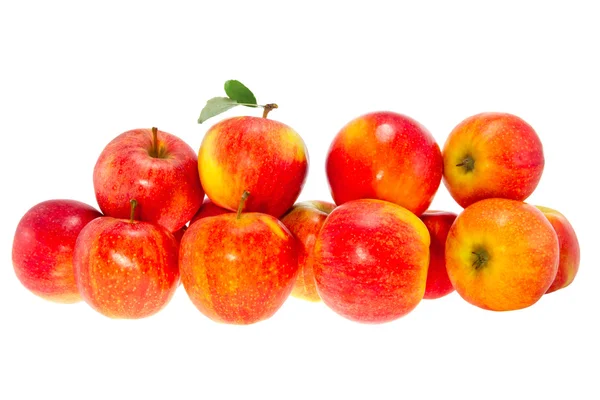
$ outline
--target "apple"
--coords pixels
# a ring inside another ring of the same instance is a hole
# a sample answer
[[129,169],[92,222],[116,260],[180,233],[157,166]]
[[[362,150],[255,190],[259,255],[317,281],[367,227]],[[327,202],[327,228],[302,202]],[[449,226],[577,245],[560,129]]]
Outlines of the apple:
[[227,213],[231,213],[232,211],[223,208],[218,206],[212,202],[209,198],[206,198],[199,209],[196,213],[192,218],[190,222],[190,225],[200,219],[212,216],[215,216]]
[[317,235],[322,225],[329,214],[335,207],[335,205],[327,202],[315,200],[297,203],[292,209],[285,214],[281,221],[289,230],[297,240],[298,246],[298,275],[292,292],[292,296],[309,301],[316,302],[321,301],[316,289],[312,264],[313,262],[313,252]]
[[160,224],[172,232],[179,230],[188,222],[200,207],[204,194],[198,175],[196,154],[189,145],[174,135],[154,129],[135,129],[122,133],[110,142],[101,153],[94,168],[93,179],[96,197],[100,208],[105,215],[117,218],[129,218],[129,199],[136,199],[139,203],[139,220]]
[[449,229],[458,215],[452,212],[428,210],[421,215],[421,219],[427,228],[429,232],[431,240],[430,247],[430,258],[427,276],[426,288],[424,296],[424,299],[436,299],[445,296],[454,291],[452,284],[448,276],[445,259],[445,245]]
[[454,128],[448,137],[443,148],[444,172],[443,182],[456,202],[463,207],[485,198],[503,198],[523,201],[534,191],[541,177],[545,163],[542,145],[538,136],[531,126],[517,116],[505,113],[489,113],[478,114],[467,118]]
[[45,299],[60,303],[74,303],[81,300],[75,281],[72,258],[76,240],[80,232],[89,222],[102,215],[98,210],[84,203],[73,200],[56,199],[42,202],[29,209],[21,219],[16,229],[13,242],[12,253],[12,260],[15,273],[22,284],[33,293]]
[[572,283],[578,271],[580,260],[580,249],[578,240],[574,229],[565,216],[558,211],[547,207],[540,206],[536,206],[545,216],[549,221],[557,234],[559,245],[559,261],[557,273],[553,282],[546,292],[547,294],[566,287]]
[[294,237],[280,221],[270,215],[262,213],[242,213],[243,199],[237,213],[231,213],[200,219],[192,224],[184,235],[181,243],[179,265],[183,286],[194,305],[205,315],[214,321],[233,324],[250,324],[270,318],[282,305],[292,290],[298,270],[297,251]]
[[198,157],[198,166],[202,185],[208,197],[218,206],[233,211],[237,210],[240,194],[247,189],[252,194],[245,205],[245,211],[264,213],[279,217],[292,207],[303,187],[308,171],[308,153],[302,138],[290,127],[282,123],[268,119],[247,116],[226,119],[211,127],[205,135],[200,147]]
[[468,302],[484,309],[500,311],[523,309],[536,303],[552,284],[557,272],[559,257],[559,244],[557,236],[551,224],[541,211],[533,206],[520,201],[505,199],[485,199],[470,205],[457,218],[450,229],[446,243],[446,266],[449,277],[455,289]]
[[106,316],[113,318],[135,319],[147,317],[160,311],[171,299],[179,283],[178,258],[178,245],[174,236],[163,226],[147,222],[134,220],[136,201],[131,200],[131,219],[122,219],[105,216],[94,220],[84,227],[77,239],[73,257],[75,275],[77,286],[82,297],[93,309]]
[[424,295],[429,261],[430,236],[424,223],[415,215],[403,207],[382,200],[364,199],[346,202],[332,211],[323,224],[315,243],[313,268],[317,290],[324,303],[337,313],[351,320],[368,323],[380,323],[390,321],[405,315],[416,307]]
[[353,200],[366,198],[386,200],[398,204],[419,215],[428,208],[440,184],[442,173],[442,159],[439,147],[427,129],[416,121],[404,115],[391,112],[373,112],[357,118],[348,123],[336,136],[330,146],[326,162],[326,170],[332,197],[337,205]]

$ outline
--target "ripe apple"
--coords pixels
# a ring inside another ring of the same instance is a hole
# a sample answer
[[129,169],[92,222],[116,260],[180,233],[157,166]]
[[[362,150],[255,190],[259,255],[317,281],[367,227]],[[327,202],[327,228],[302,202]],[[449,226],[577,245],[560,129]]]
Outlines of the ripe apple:
[[76,282],[82,297],[95,310],[108,317],[134,319],[147,317],[160,311],[171,299],[179,283],[178,258],[178,245],[174,236],[163,227],[157,224],[134,220],[133,216],[136,202],[132,200],[130,219],[121,219],[109,217],[98,218],[89,223],[81,232],[77,240],[73,257]]
[[278,217],[284,214],[294,203],[298,197],[306,179],[308,168],[308,153],[302,138],[290,127],[282,123],[264,118],[250,117],[236,117],[221,121],[209,129],[204,138],[200,147],[198,157],[198,166],[202,185],[207,195],[216,205],[233,211],[237,209],[240,193],[246,190],[252,193],[245,207],[246,211],[266,213]]
[[505,113],[482,113],[467,118],[454,128],[448,137],[443,149],[444,169],[444,183],[451,195],[460,206],[466,207],[477,201],[488,198],[504,198],[523,201],[534,191],[541,177],[545,163],[542,145],[538,136],[531,126],[517,116]]
[[429,256],[430,237],[426,227],[420,219],[408,210],[395,204],[379,200],[364,199],[347,202],[333,210],[324,223],[316,240],[313,266],[317,290],[323,302],[340,315],[355,321],[371,323],[379,323],[394,320],[413,310],[423,297],[425,291]]
[[335,137],[329,149],[326,164],[327,175],[332,197],[337,205],[353,200],[365,198],[386,200],[398,204],[419,215],[428,208],[440,184],[442,173],[442,159],[439,147],[427,129],[416,121],[406,116],[391,112],[375,112],[364,115],[349,122]]
[[421,219],[424,223],[428,230],[431,238],[430,249],[430,258],[427,276],[426,288],[424,296],[425,299],[436,299],[445,296],[454,291],[452,284],[448,276],[445,259],[445,245],[449,230],[457,216],[455,213],[443,211],[435,211],[429,210],[421,215]]
[[197,212],[192,218],[190,222],[190,225],[200,219],[212,216],[215,216],[228,213],[232,213],[232,211],[223,208],[218,206],[212,202],[209,198],[206,198]]
[[546,207],[540,206],[536,206],[545,216],[549,221],[557,234],[559,245],[559,261],[557,274],[553,282],[545,293],[550,293],[568,286],[574,279],[578,271],[580,260],[580,249],[578,240],[574,229],[565,216],[556,210]]
[[182,282],[187,293],[194,304],[203,314],[215,321],[234,324],[250,324],[269,318],[280,308],[291,292],[298,270],[297,253],[295,239],[284,225],[274,217],[261,213],[241,213],[241,205],[238,212],[200,219],[192,224],[184,235],[181,243],[179,264]]
[[102,214],[94,208],[79,201],[58,199],[41,202],[29,209],[21,219],[16,229],[13,242],[12,255],[13,266],[16,274],[21,283],[29,290],[42,298],[59,303],[74,303],[81,300],[75,281],[73,269],[73,251],[77,237],[85,225]]
[[93,178],[96,197],[100,208],[104,214],[117,218],[127,218],[129,214],[129,200],[133,198],[139,202],[139,220],[157,223],[174,232],[183,227],[192,217],[200,207],[204,194],[198,175],[196,154],[189,145],[174,135],[152,128],[131,130],[123,133],[111,141],[103,150],[95,166]]
[[280,220],[290,231],[297,240],[298,248],[298,275],[292,292],[292,296],[309,301],[316,302],[321,301],[316,289],[313,268],[313,252],[317,235],[323,223],[329,214],[335,207],[335,205],[327,202],[315,200],[298,203]]
[[470,303],[485,309],[500,311],[521,309],[530,306],[539,300],[552,284],[557,272],[559,257],[559,242],[552,226],[543,213],[533,206],[519,201],[504,199],[486,199],[473,204],[465,209],[457,218],[451,228],[446,243],[446,267],[450,280],[459,294]]

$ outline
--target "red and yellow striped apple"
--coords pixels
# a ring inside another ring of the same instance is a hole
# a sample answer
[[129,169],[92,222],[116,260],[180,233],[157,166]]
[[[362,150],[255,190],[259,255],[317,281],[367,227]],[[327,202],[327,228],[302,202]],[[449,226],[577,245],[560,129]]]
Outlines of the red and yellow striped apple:
[[315,245],[313,266],[317,290],[324,303],[337,313],[351,320],[369,323],[380,323],[390,321],[405,315],[416,307],[423,297],[425,291],[429,256],[430,236],[424,223],[415,215],[406,209],[395,204],[379,200],[364,199],[347,202],[335,208],[327,218],[322,226]]
[[218,206],[208,198],[206,198],[197,212],[192,218],[190,222],[190,225],[200,219],[208,217],[215,216],[232,212],[232,211]]
[[209,129],[203,140],[198,153],[198,166],[202,185],[207,195],[216,205],[233,211],[237,210],[240,194],[247,189],[252,194],[245,205],[245,211],[264,213],[279,217],[292,207],[303,187],[308,172],[308,153],[302,138],[290,127],[282,123],[268,119],[247,116],[231,118],[221,121]]
[[328,202],[314,200],[297,203],[289,212],[285,214],[281,221],[290,231],[297,240],[298,246],[298,275],[292,292],[292,296],[309,301],[318,302],[320,298],[317,292],[314,277],[313,266],[313,252],[316,239],[318,233],[328,215],[336,206]]
[[129,199],[136,199],[139,203],[139,220],[160,224],[172,232],[179,230],[191,219],[201,205],[204,193],[199,180],[196,154],[188,144],[174,135],[154,129],[135,129],[121,134],[111,141],[102,152],[95,166],[93,175],[96,197],[101,210],[105,215],[117,218],[129,218]]
[[442,159],[439,147],[427,129],[416,121],[406,116],[391,112],[374,112],[352,120],[335,137],[329,149],[326,162],[326,170],[332,197],[337,205],[353,200],[366,198],[386,200],[398,204],[419,215],[428,208],[440,184],[442,173]]
[[546,293],[550,293],[566,287],[572,283],[579,269],[580,257],[580,249],[578,240],[574,229],[565,216],[556,210],[546,207],[540,206],[536,206],[545,216],[549,220],[557,235],[559,243],[559,263],[556,277]]
[[449,277],[455,289],[468,302],[481,308],[498,311],[522,309],[536,303],[548,289],[556,276],[559,259],[559,244],[557,236],[551,224],[541,211],[531,205],[518,201],[506,199],[486,199],[475,203],[466,208],[457,218],[451,228],[446,243],[446,266]]
[[82,229],[91,221],[103,215],[94,208],[77,200],[47,200],[30,208],[21,219],[16,229],[13,242],[12,255],[13,266],[16,274],[21,283],[33,293],[45,299],[60,303],[74,303],[81,300],[75,280],[73,269],[73,252],[77,237]]
[[425,299],[436,299],[445,296],[454,291],[454,289],[450,280],[446,269],[445,252],[445,245],[449,230],[457,216],[454,212],[438,211],[428,210],[420,217],[429,231],[431,240],[430,247],[430,258],[427,276],[426,288],[424,296]]
[[267,214],[259,213],[241,213],[241,206],[240,212],[224,214],[207,218],[202,218],[190,225],[181,241],[179,265],[183,285],[189,297],[197,308],[206,316],[217,322],[236,324],[250,324],[270,318],[283,304],[292,290],[298,269],[297,254],[295,239],[286,227],[277,219]]
[[505,113],[482,113],[467,118],[454,128],[448,137],[443,148],[444,170],[444,183],[454,200],[464,208],[477,201],[488,198],[504,198],[523,201],[533,192],[540,180],[545,162],[541,141],[533,128],[519,117]]
[[178,258],[178,245],[175,237],[162,226],[133,219],[133,202],[130,219],[120,219],[109,217],[98,218],[86,225],[77,239],[73,257],[75,276],[79,291],[84,300],[95,310],[108,317],[132,319],[143,318],[157,313],[170,301],[179,283]]

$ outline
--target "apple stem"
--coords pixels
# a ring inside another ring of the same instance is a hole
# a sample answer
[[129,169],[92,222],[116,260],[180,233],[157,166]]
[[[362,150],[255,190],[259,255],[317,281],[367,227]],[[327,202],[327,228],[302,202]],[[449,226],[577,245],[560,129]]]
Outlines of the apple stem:
[[158,136],[157,129],[156,127],[152,127],[152,132],[153,138],[151,154],[152,157],[158,158]]
[[238,208],[237,213],[236,219],[240,219],[242,211],[244,207],[246,201],[250,193],[249,191],[245,190],[242,195],[241,198]]
[[267,118],[268,115],[271,110],[279,108],[278,107],[278,105],[274,103],[270,103],[263,106],[264,109],[262,118]]
[[137,200],[133,199],[131,199],[130,202],[131,209],[130,210],[130,223],[132,223],[132,225],[135,221],[134,217],[135,215],[135,210],[138,204]]
[[474,167],[475,161],[470,155],[468,155],[458,164],[455,165],[458,167],[463,167],[465,170],[465,172],[469,172],[473,171]]

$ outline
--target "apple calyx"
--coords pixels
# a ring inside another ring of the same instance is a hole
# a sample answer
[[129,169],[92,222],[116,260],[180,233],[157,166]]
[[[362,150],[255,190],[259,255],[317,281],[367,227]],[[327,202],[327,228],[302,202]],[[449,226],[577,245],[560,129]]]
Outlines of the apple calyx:
[[475,257],[475,259],[472,265],[475,269],[476,270],[478,270],[483,267],[487,264],[490,258],[490,256],[488,252],[484,249],[481,248],[477,250],[472,252],[472,253]]
[[133,224],[136,222],[134,218],[135,216],[135,210],[138,204],[137,200],[133,199],[131,199],[130,202],[131,209],[130,210],[130,223]]
[[464,159],[458,164],[455,165],[458,167],[463,167],[466,174],[467,173],[471,172],[475,169],[474,168],[475,161],[471,155],[466,155]]
[[240,201],[237,211],[236,219],[240,219],[242,211],[244,207],[246,201],[250,193],[249,191],[245,190],[242,195]]
[[264,108],[262,117],[266,119],[268,115],[271,110],[279,108],[278,107],[278,105],[274,103],[270,103],[263,106],[263,108]]

